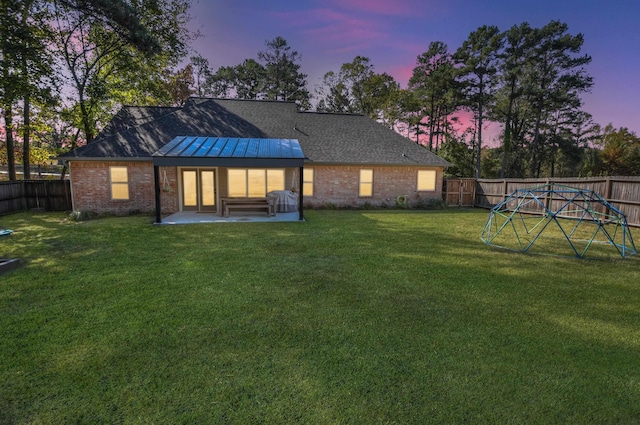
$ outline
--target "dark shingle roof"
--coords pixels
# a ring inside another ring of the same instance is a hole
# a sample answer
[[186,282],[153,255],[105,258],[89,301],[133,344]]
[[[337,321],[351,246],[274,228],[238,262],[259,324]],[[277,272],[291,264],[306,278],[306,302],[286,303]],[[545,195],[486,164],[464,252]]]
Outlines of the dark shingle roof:
[[125,107],[91,144],[82,147],[61,156],[66,159],[131,158],[149,158],[164,145],[180,135],[258,138],[298,139],[308,161],[314,163],[397,165],[418,165],[449,166],[448,162],[383,125],[363,115],[304,112],[298,112],[295,104],[287,102],[192,98],[181,108],[153,108]]
[[120,110],[105,127],[99,135],[104,136],[114,134],[128,129],[132,127],[141,125],[147,122],[154,121],[166,115],[181,109],[178,107],[149,107],[127,106],[120,109]]

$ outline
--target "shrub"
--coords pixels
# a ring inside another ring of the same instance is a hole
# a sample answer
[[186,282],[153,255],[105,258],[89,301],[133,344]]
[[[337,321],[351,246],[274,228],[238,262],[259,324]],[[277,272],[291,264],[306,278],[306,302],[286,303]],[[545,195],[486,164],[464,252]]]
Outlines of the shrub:
[[91,211],[72,211],[69,216],[70,219],[74,221],[83,221],[95,219],[99,217],[99,214],[95,212]]

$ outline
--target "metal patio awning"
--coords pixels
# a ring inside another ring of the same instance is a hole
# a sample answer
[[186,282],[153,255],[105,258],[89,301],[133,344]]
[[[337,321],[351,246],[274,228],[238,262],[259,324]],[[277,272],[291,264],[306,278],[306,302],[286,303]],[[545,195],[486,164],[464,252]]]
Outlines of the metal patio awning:
[[152,155],[154,166],[214,166],[237,167],[303,167],[305,157],[297,139],[243,138],[213,137],[179,136],[172,140]]

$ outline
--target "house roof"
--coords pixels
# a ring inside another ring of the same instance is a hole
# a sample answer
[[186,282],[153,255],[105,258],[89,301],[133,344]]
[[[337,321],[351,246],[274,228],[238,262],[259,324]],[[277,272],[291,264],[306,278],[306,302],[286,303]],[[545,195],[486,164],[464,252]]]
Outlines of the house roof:
[[294,103],[286,102],[227,99],[190,98],[183,108],[124,107],[95,139],[92,143],[62,155],[61,159],[151,159],[152,155],[177,136],[279,139],[297,139],[306,157],[306,162],[321,164],[352,164],[450,166],[448,162],[383,125],[363,115],[308,112],[300,112]]
[[154,165],[202,166],[231,166],[254,167],[295,167],[303,166],[304,155],[298,141],[290,139],[240,138],[214,137],[192,137],[180,136],[175,138],[152,155]]

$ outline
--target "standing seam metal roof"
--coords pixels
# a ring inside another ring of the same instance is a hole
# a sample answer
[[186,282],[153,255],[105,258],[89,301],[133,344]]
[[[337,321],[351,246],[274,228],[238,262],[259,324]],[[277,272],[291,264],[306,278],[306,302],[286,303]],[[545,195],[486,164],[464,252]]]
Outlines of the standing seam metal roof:
[[298,141],[294,139],[247,138],[206,137],[184,136],[178,136],[154,153],[152,157],[171,157],[228,158],[293,158],[304,159],[303,151]]
[[252,166],[277,166],[282,167],[303,165],[305,157],[298,141],[293,139],[249,138],[208,137],[186,136],[178,136],[161,148],[152,154],[154,165],[165,166],[175,165],[184,166],[215,165]]

